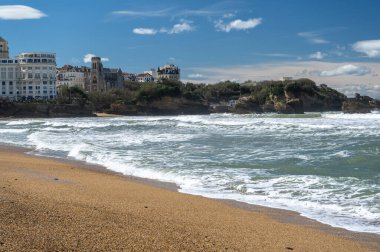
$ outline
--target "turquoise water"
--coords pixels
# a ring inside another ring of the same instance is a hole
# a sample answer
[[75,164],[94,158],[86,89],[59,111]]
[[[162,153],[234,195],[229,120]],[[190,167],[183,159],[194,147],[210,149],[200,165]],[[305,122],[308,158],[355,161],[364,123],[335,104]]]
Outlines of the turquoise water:
[[337,113],[314,114],[301,115],[279,115],[275,114],[253,115],[230,115],[224,114],[200,116],[98,118],[42,119],[0,120],[0,142],[33,148],[35,154],[76,159],[102,165],[108,168],[125,174],[177,183],[183,192],[215,198],[224,198],[273,207],[294,210],[306,216],[331,225],[357,231],[380,233],[380,114],[348,115]]

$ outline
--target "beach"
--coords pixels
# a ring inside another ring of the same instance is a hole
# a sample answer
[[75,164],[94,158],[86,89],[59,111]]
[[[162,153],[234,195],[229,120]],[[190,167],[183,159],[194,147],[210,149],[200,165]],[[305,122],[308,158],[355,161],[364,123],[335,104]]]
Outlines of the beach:
[[291,224],[276,220],[264,211],[258,211],[241,208],[219,201],[176,192],[174,186],[167,185],[159,186],[110,172],[97,167],[69,161],[45,158],[28,155],[17,149],[4,147],[0,151],[0,210],[0,251],[379,251],[378,236],[374,235],[365,244],[300,224]]

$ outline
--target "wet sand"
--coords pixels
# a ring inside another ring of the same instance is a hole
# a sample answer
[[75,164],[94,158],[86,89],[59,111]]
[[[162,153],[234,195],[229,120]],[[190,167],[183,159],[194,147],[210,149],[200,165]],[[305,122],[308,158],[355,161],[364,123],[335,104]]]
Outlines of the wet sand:
[[[273,214],[269,209],[231,202],[220,201],[178,193],[174,185],[122,176],[111,172],[107,172],[96,166],[89,166],[82,163],[37,157],[24,154],[20,150],[0,147],[0,251],[180,251],[380,251],[379,235],[368,235],[368,240],[356,239],[366,234],[348,232],[354,237],[330,233],[317,227],[312,227],[304,223],[291,223],[285,213],[272,208]],[[285,221],[277,217],[285,215]]]

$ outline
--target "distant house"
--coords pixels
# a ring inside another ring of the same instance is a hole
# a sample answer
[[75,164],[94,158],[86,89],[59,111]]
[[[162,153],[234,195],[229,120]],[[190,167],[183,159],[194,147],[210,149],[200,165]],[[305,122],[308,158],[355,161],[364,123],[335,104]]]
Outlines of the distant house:
[[179,81],[180,79],[180,68],[172,64],[168,64],[166,65],[158,68],[157,71],[158,80],[166,79],[170,80],[174,80]]
[[148,73],[142,73],[144,74],[139,74],[135,75],[135,80],[138,82],[142,82],[146,83],[150,82],[154,82],[154,79],[152,75]]
[[82,88],[84,90],[89,77],[90,69],[86,67],[80,67],[68,65],[66,65],[61,68],[57,69],[57,89],[59,89],[63,87],[63,86],[70,87],[74,87],[74,86]]

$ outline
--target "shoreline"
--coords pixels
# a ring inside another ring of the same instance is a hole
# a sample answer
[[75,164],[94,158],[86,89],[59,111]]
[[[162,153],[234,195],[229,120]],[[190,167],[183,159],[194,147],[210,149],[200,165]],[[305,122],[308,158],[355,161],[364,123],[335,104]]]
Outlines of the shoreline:
[[196,196],[189,194],[178,192],[179,186],[173,183],[162,182],[160,181],[124,175],[120,173],[110,170],[103,166],[87,163],[83,161],[73,160],[65,158],[53,157],[46,157],[32,154],[32,149],[25,148],[11,145],[0,144],[0,153],[5,151],[6,152],[22,154],[42,160],[50,160],[69,165],[85,170],[105,175],[117,176],[127,183],[136,183],[145,186],[151,187],[184,195],[189,195],[193,197],[198,197],[203,198],[206,200],[220,202],[224,205],[262,215],[264,215],[277,222],[309,228],[313,230],[319,231],[330,236],[361,243],[373,248],[377,251],[380,251],[380,235],[372,233],[358,232],[351,231],[341,228],[334,227],[303,216],[297,212],[288,210],[266,207],[267,206],[254,205],[233,200],[217,199],[211,199],[201,196]]

